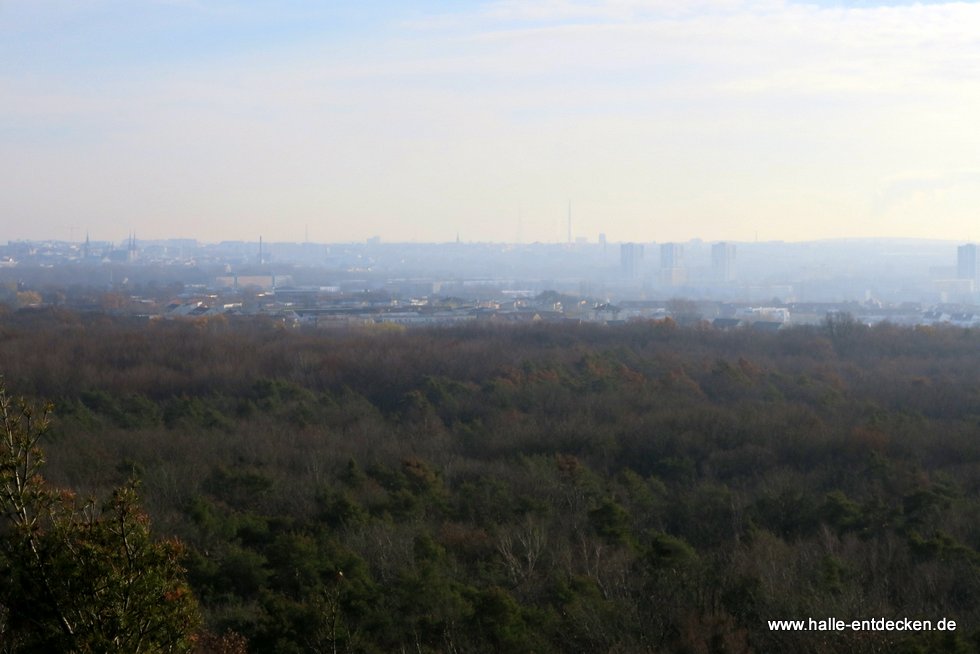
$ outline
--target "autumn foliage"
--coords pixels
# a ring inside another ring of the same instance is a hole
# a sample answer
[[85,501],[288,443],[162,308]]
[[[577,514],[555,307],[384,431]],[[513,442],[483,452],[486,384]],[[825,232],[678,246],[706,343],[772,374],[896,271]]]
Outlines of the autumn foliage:
[[[191,607],[183,586],[167,574],[179,562],[204,616],[198,649],[265,652],[976,652],[980,614],[980,333],[957,328],[914,329],[839,323],[767,333],[717,331],[660,323],[460,328],[383,333],[292,330],[257,320],[191,324],[24,310],[0,317],[0,358],[13,392],[57,405],[47,444],[49,485],[105,497],[134,477],[158,537],[179,538],[183,549],[152,537],[128,490],[95,512],[91,536],[80,517],[70,523],[97,549],[119,541],[113,520],[123,519],[145,544],[145,565],[164,586],[163,606]],[[954,634],[770,632],[766,620],[812,617],[953,619],[961,626]],[[87,515],[75,498],[44,495],[53,515]],[[110,568],[116,577],[128,570],[121,559]]]

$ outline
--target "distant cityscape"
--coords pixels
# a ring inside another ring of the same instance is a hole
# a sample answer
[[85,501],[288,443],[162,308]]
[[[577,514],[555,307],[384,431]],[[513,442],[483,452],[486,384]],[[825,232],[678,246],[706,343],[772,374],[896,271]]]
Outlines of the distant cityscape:
[[154,319],[265,315],[290,325],[326,328],[378,325],[435,325],[474,321],[500,322],[583,321],[611,323],[642,319],[665,319],[730,328],[779,329],[789,325],[819,323],[832,313],[846,312],[868,325],[884,321],[906,325],[949,324],[980,327],[980,290],[977,245],[934,240],[865,239],[800,242],[714,242],[694,240],[683,243],[608,242],[602,233],[594,241],[580,238],[564,243],[387,243],[376,237],[360,243],[233,241],[203,244],[193,239],[140,240],[133,234],[120,241],[10,241],[0,248],[0,303],[11,309],[52,307],[126,314]]

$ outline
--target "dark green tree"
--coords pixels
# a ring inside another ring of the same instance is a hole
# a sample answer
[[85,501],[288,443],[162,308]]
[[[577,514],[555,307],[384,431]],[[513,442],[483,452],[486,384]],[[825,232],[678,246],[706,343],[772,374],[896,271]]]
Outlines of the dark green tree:
[[139,507],[135,483],[116,490],[103,504],[79,500],[74,493],[51,488],[40,474],[45,461],[39,442],[49,427],[50,406],[36,407],[23,400],[12,400],[0,383],[0,580],[0,649],[5,652],[142,653],[185,652],[191,649],[199,619],[195,601],[185,581],[179,561],[181,549],[177,541],[156,541],[151,534],[148,520]]

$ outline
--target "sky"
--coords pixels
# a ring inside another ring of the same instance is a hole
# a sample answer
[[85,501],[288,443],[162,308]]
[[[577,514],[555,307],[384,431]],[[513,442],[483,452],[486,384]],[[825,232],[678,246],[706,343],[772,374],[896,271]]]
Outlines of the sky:
[[385,241],[564,242],[570,212],[573,236],[614,241],[775,240],[876,237],[980,239],[980,3],[839,0],[596,0],[394,1],[212,0],[0,0],[0,242],[17,239],[105,240],[170,238],[347,242],[379,236]]

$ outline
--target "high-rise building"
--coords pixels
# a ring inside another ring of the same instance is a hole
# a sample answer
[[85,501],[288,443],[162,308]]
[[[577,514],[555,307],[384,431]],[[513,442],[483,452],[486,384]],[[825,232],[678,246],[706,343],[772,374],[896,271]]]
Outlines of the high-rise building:
[[132,232],[128,240],[126,258],[129,263],[135,262],[139,256],[139,252],[135,235],[135,232]]
[[972,281],[974,290],[976,289],[978,278],[978,268],[977,245],[973,244],[966,244],[958,247],[957,252],[957,277],[960,279],[967,279]]
[[676,243],[665,243],[660,245],[660,265],[661,283],[668,286],[677,286],[683,284],[686,280],[686,271],[683,264],[683,245]]
[[736,249],[734,244],[725,242],[721,242],[713,245],[711,251],[712,273],[714,280],[718,282],[730,282],[734,277],[734,268],[736,257]]
[[643,259],[644,245],[630,242],[621,244],[620,249],[620,255],[621,267],[624,277],[631,278],[635,278],[638,276]]
[[665,243],[660,246],[661,261],[660,265],[661,269],[674,269],[683,268],[683,245],[676,243]]

